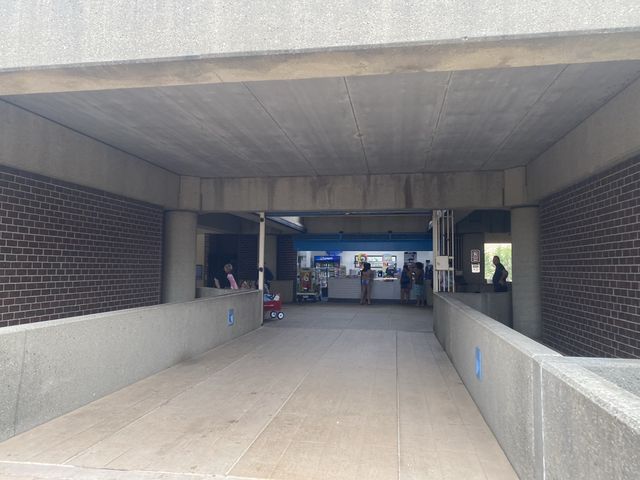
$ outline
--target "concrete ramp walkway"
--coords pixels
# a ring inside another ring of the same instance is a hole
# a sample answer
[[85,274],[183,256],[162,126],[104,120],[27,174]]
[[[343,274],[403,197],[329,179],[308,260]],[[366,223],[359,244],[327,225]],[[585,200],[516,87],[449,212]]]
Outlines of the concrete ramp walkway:
[[431,311],[409,306],[320,305],[288,306],[286,320],[265,323],[265,327],[162,372],[0,444],[0,478],[10,480],[56,479],[173,480],[222,478],[259,479],[403,479],[499,480],[518,479],[431,330]]

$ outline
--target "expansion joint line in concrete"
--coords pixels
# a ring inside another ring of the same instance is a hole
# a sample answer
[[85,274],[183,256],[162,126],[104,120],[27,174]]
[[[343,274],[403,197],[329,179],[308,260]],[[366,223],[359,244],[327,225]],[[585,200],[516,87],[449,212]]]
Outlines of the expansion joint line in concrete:
[[13,431],[13,435],[17,435],[18,412],[20,403],[21,395],[25,364],[26,353],[27,343],[27,333],[25,332],[23,336],[23,346],[20,373],[20,377],[18,385],[18,389],[16,393],[16,400],[14,412]]
[[[271,420],[266,423],[251,442],[228,469],[224,474],[228,477],[230,473],[255,443],[258,439],[278,416],[284,407],[296,393],[307,378],[316,365],[331,348],[343,335],[345,330],[343,329],[337,337],[327,347],[322,355],[317,360],[314,365],[310,365],[308,370],[289,395],[271,418]],[[280,458],[285,454],[286,450],[282,454]]]
[[343,77],[343,80],[348,98],[354,121],[356,127],[357,135],[360,141],[363,153],[363,157],[365,164],[366,169],[368,174],[371,174],[371,172],[362,133],[360,129],[352,98],[346,77]]
[[423,168],[423,171],[427,171],[427,166],[433,146],[437,134],[448,96],[449,91],[453,76],[453,72],[450,72],[448,75],[442,101],[439,108],[435,126],[432,132],[428,148],[425,156],[425,160]]
[[[234,365],[249,355],[253,351],[249,351],[222,368],[213,372],[209,372],[202,380],[192,384],[163,401],[147,412],[134,419],[130,422],[118,429],[93,443],[83,450],[70,457],[63,462],[67,464],[85,453],[99,443],[129,427],[138,423],[148,416],[169,403],[176,398],[193,389],[207,381],[211,376],[219,373]],[[199,358],[216,349],[226,345],[231,342],[227,342],[203,353],[195,358]],[[109,464],[128,452],[126,451],[109,462]],[[236,341],[237,339],[231,340]],[[249,332],[250,334],[254,332]]]
[[[16,466],[21,467],[42,467],[47,468],[46,477],[43,477],[41,472],[38,472],[37,480],[66,480],[72,478],[65,473],[70,472],[108,472],[111,480],[117,480],[121,477],[125,480],[131,479],[131,473],[139,475],[142,480],[149,478],[149,480],[158,478],[158,476],[176,478],[184,478],[184,480],[213,480],[223,478],[219,475],[214,474],[192,473],[179,473],[167,471],[147,470],[134,471],[106,468],[83,467],[71,465],[32,462],[4,461],[0,460],[0,465]],[[225,480],[263,480],[255,477],[229,476],[225,476]],[[22,475],[30,475],[30,472],[17,472],[18,478],[23,478]],[[74,478],[76,474],[72,474]]]
[[318,173],[313,164],[302,151],[299,147],[285,130],[279,122],[275,119],[271,113],[263,103],[253,91],[246,83],[242,83],[245,88],[268,116],[282,133],[288,141],[305,161],[311,170],[316,176]]
[[529,107],[521,118],[499,144],[497,148],[493,151],[481,166],[480,170],[484,169],[485,166],[490,163],[493,159],[502,149],[513,135],[530,115],[533,109],[541,100],[567,69],[570,65],[565,65],[551,80],[536,99]]

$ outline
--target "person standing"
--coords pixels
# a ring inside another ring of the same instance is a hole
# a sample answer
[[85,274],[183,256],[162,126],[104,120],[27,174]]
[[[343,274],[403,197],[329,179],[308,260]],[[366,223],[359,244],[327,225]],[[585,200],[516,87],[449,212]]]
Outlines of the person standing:
[[412,279],[411,273],[407,264],[405,263],[402,270],[400,278],[401,298],[401,304],[405,303],[405,305],[409,303],[411,289]]
[[508,272],[505,268],[500,262],[500,258],[498,256],[494,256],[492,261],[496,268],[493,276],[492,281],[494,288],[494,292],[507,292],[508,290],[506,280],[508,276]]
[[415,274],[414,287],[416,298],[416,306],[420,307],[425,306],[424,285],[425,280],[424,265],[422,262],[416,262],[415,267]]
[[[264,281],[263,289],[265,293],[270,294],[271,287],[271,283],[274,279],[274,275],[273,274],[269,268],[265,266],[263,271],[264,277],[263,279]],[[259,268],[257,271],[256,284],[257,288],[258,287],[259,279]]]
[[234,290],[238,290],[239,288],[235,279],[232,272],[233,272],[233,266],[230,264],[225,264],[224,269],[226,276],[228,283],[229,281],[230,288]]
[[274,279],[275,278],[272,272],[269,268],[265,266],[264,269],[264,281],[269,291],[271,287],[271,283]]
[[363,268],[360,275],[361,277],[361,297],[360,304],[371,304],[371,290],[373,279],[374,272],[371,269],[371,264],[367,262],[363,263]]

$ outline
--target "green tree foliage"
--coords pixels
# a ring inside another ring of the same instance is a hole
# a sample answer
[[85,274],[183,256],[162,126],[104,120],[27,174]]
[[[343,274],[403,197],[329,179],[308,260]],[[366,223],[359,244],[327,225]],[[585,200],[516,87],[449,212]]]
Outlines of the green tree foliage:
[[509,243],[493,244],[495,243],[486,243],[484,246],[484,265],[485,279],[490,282],[495,271],[495,267],[492,262],[494,256],[497,255],[500,259],[501,262],[509,273],[507,281],[513,281],[512,258],[512,245]]

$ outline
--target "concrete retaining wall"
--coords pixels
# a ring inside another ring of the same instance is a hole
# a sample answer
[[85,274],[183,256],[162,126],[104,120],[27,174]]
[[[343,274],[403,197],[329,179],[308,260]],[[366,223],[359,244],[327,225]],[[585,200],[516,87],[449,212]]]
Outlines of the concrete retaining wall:
[[236,293],[236,290],[214,288],[206,287],[198,287],[196,290],[196,298],[211,298],[223,296]]
[[590,480],[611,479],[634,480],[640,477],[640,398],[633,391],[640,393],[640,360],[627,361],[630,365],[609,367],[609,359],[589,359],[591,364],[605,377],[599,375],[579,358],[567,358],[565,362],[544,363],[542,370],[542,383],[544,418],[543,427],[545,469],[546,479]]
[[[454,297],[437,294],[434,299],[434,331],[489,426],[521,479],[539,479],[542,468],[541,440],[538,435],[541,420],[539,416],[540,364],[544,357],[562,357],[553,351],[529,339],[463,303]],[[482,367],[481,378],[476,378],[476,347],[482,353]]]
[[499,293],[491,292],[483,292],[479,293],[456,293],[452,295],[474,309],[477,310],[507,326],[513,327],[512,301],[512,296],[511,292],[503,292]]
[[[0,331],[0,441],[27,430],[180,362],[196,356],[214,347],[259,327],[262,323],[261,310],[262,299],[257,291],[244,291],[221,297],[78,317],[36,324],[7,327]],[[228,326],[228,309],[233,309],[235,324]]]
[[[616,365],[617,370],[605,359],[580,359],[566,358],[475,310],[450,294],[437,294],[435,298],[434,331],[492,431],[521,479],[551,479],[576,480],[608,478],[632,479],[640,469],[640,398],[633,393],[640,389],[640,362]],[[477,360],[476,348],[481,354],[480,376],[476,376]]]

